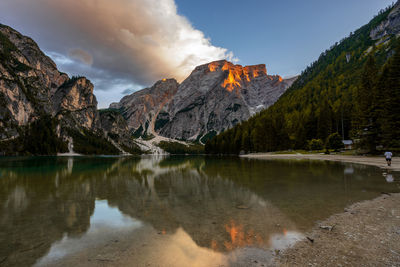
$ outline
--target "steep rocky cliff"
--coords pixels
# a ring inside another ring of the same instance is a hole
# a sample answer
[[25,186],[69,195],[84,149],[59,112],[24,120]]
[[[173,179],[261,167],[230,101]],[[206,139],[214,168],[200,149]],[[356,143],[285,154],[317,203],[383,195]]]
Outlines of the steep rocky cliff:
[[109,108],[119,110],[127,121],[129,127],[136,137],[154,134],[153,130],[155,127],[154,123],[156,118],[161,110],[166,107],[177,91],[179,85],[175,79],[165,79],[155,83],[152,87],[144,89],[122,98],[120,102],[111,104]]
[[65,84],[61,85],[52,97],[53,109],[53,115],[56,115],[59,120],[68,122],[68,125],[76,125],[85,129],[97,132],[101,131],[100,118],[97,109],[97,100],[93,93],[94,86],[90,81],[83,77],[69,79]]
[[388,16],[387,19],[382,22],[375,28],[371,31],[370,35],[371,39],[376,40],[392,35],[399,35],[400,31],[400,1],[397,1],[392,10]]
[[[27,152],[27,144],[37,142],[33,137],[40,137],[49,142],[48,147],[54,142],[59,144],[58,140],[49,140],[51,136],[65,143],[75,143],[75,148],[82,153],[116,153],[120,150],[118,144],[113,141],[102,128],[100,117],[97,107],[97,100],[93,93],[94,85],[84,77],[74,77],[70,78],[65,74],[58,71],[55,63],[40,50],[38,46],[31,38],[24,36],[11,28],[0,24],[0,147],[0,152],[13,153],[14,151],[23,153]],[[52,122],[47,126],[51,128],[55,125],[54,129],[40,129],[36,125],[46,126],[43,122],[37,122],[44,118],[47,122],[52,117]],[[36,150],[30,153],[49,153],[64,152],[56,150]],[[127,143],[126,147],[137,149],[133,143]],[[48,136],[41,136],[41,131],[51,134]],[[35,122],[36,127],[30,127]],[[52,136],[51,132],[54,132],[56,137]],[[35,140],[26,140],[31,138]]]
[[67,75],[59,72],[54,62],[42,53],[39,48],[33,40],[20,34],[9,27],[0,24],[0,130],[0,139],[14,138],[19,135],[18,130],[20,126],[25,126],[37,119],[42,113],[50,113],[53,111],[51,101],[52,97],[56,91],[63,83],[69,79]]
[[[93,84],[84,77],[71,77],[58,71],[56,64],[42,52],[34,41],[9,27],[0,24],[0,153],[6,147],[5,142],[37,136],[46,140],[50,137],[40,136],[40,127],[47,124],[39,121],[44,118],[56,129],[49,129],[48,134],[54,131],[57,137],[72,148],[72,142],[81,153],[115,153],[139,150],[132,137],[149,137],[156,136],[155,140],[170,141],[167,138],[205,142],[207,138],[235,125],[274,103],[292,83],[294,79],[283,80],[280,76],[269,76],[264,65],[242,67],[223,60],[214,62],[197,67],[181,85],[174,79],[162,79],[152,86],[125,97],[118,103],[111,104],[109,110],[98,111],[96,98],[93,93]],[[36,123],[33,131],[31,124]]]
[[213,62],[197,67],[185,81],[180,85],[173,79],[158,81],[153,87],[145,89],[125,97],[118,103],[111,104],[109,108],[118,109],[128,121],[129,128],[137,136],[152,134],[174,139],[198,141],[205,142],[207,138],[231,127],[273,104],[293,82],[295,78],[284,80],[279,75],[272,76],[267,74],[265,65],[248,66],[244,67],[223,60]]
[[140,149],[138,145],[134,142],[133,137],[129,129],[128,124],[124,117],[120,113],[120,112],[115,110],[109,109],[99,111],[100,115],[100,120],[102,128],[105,133],[105,135],[109,137],[111,142],[112,142],[122,151],[133,154],[140,153]]
[[200,140],[204,142],[210,136],[232,127],[242,121],[246,120],[257,112],[266,108],[275,102],[285,91],[292,83],[294,79],[285,80],[276,75],[274,76],[268,75],[265,65],[259,65],[242,67],[223,60],[214,62],[197,67],[185,81],[180,85],[178,90],[171,103],[162,110],[157,118],[156,125],[162,126],[156,129],[161,135],[176,139],[191,140]]

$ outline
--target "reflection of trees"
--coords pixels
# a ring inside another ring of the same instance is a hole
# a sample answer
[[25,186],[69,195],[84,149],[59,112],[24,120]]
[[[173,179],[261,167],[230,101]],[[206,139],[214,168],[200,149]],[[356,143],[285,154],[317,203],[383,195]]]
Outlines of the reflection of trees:
[[[391,192],[391,186],[376,179],[374,168],[365,168],[355,164],[351,175],[345,170],[346,166],[330,162],[294,161],[262,161],[219,158],[185,157],[159,158],[150,157],[146,158],[81,158],[77,159],[43,158],[24,161],[6,162],[1,170],[0,191],[0,261],[8,265],[30,265],[47,253],[52,243],[62,238],[64,234],[71,236],[80,236],[88,230],[96,199],[106,199],[110,205],[116,207],[125,214],[150,224],[161,233],[172,233],[181,226],[198,245],[219,250],[225,250],[250,244],[268,246],[270,238],[276,233],[308,227],[316,221],[342,209],[350,202],[374,197],[377,191]],[[338,183],[338,177],[343,181]]]
[[[118,207],[123,213],[139,219],[150,224],[161,233],[173,233],[181,226],[193,239],[198,245],[224,250],[251,244],[258,245],[268,245],[269,236],[278,231],[282,231],[284,227],[293,229],[294,225],[287,220],[279,211],[270,204],[243,187],[237,187],[232,181],[214,177],[210,177],[201,172],[201,167],[204,163],[204,159],[198,158],[191,158],[183,161],[174,159],[164,160],[159,164],[154,162],[149,165],[146,158],[130,167],[130,161],[120,167],[118,173],[107,178],[114,184],[103,183],[103,188],[96,193],[99,198],[106,198],[110,205]],[[246,209],[238,209],[237,205],[243,205]],[[142,166],[151,166],[151,170],[145,168]]]
[[[71,160],[52,158],[39,158],[26,160],[22,166],[20,161],[10,162],[2,162],[2,166],[10,166],[10,168],[2,167],[2,176],[0,180],[0,259],[4,265],[27,266],[34,264],[36,260],[46,254],[53,242],[62,238],[64,234],[71,236],[78,236],[87,231],[94,208],[95,195],[90,180],[86,179],[84,172],[71,172]],[[76,168],[82,170],[91,168],[89,161],[84,160]],[[105,170],[99,169],[95,173],[91,172],[88,176],[99,176]]]
[[[180,162],[172,160],[155,161],[151,158],[141,160],[133,158],[105,159],[89,159],[83,158],[74,161],[50,159],[35,169],[35,161],[27,173],[21,168],[18,172],[13,168],[6,169],[0,182],[1,213],[0,226],[2,230],[0,240],[6,240],[1,245],[0,259],[8,265],[30,265],[47,253],[52,243],[62,238],[64,234],[71,236],[79,236],[88,230],[96,198],[107,199],[109,204],[117,207],[124,213],[148,223],[161,232],[170,233],[181,227],[200,245],[208,247],[212,245],[219,249],[226,250],[232,240],[232,232],[227,232],[227,226],[238,225],[242,232],[235,234],[243,241],[256,242],[245,235],[258,236],[258,240],[268,240],[268,235],[281,229],[275,225],[280,221],[282,226],[294,228],[275,208],[255,195],[247,189],[238,187],[231,181],[207,176],[199,171],[205,160],[187,160]],[[251,208],[246,210],[240,210],[235,207],[241,204]]]
[[[238,185],[247,187],[253,192],[267,199],[277,207],[303,230],[310,228],[316,221],[326,218],[332,214],[340,212],[348,205],[355,202],[376,197],[382,192],[391,192],[397,189],[381,181],[379,169],[372,167],[356,164],[343,164],[327,161],[274,160],[270,161],[233,158],[231,160],[206,158],[204,172],[209,176],[218,176],[233,181]],[[348,173],[350,166],[353,173]]]

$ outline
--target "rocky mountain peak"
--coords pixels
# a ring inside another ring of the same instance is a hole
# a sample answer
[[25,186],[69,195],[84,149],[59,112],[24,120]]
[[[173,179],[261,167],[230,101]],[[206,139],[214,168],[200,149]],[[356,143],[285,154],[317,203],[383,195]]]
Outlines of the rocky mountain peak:
[[58,89],[55,94],[53,98],[53,103],[55,106],[55,110],[60,109],[72,111],[80,110],[91,107],[97,107],[97,102],[96,98],[93,94],[94,87],[92,83],[84,77],[77,78],[73,78],[69,80]]
[[295,79],[285,80],[278,75],[272,76],[267,74],[267,70],[264,64],[245,66],[237,65],[225,60],[220,60],[198,66],[192,72],[180,85],[173,79],[164,79],[155,83],[151,88],[147,88],[124,97],[119,103],[113,103],[110,108],[121,110],[123,115],[127,120],[129,128],[137,137],[149,134],[162,136],[174,139],[193,140],[200,140],[227,129],[248,118],[256,112],[273,104],[286,89],[292,84]]
[[118,109],[126,120],[131,131],[137,136],[149,135],[154,134],[155,119],[163,108],[167,106],[178,90],[179,84],[175,79],[163,79],[158,81],[151,87],[133,93],[133,94],[123,97],[119,103],[112,103],[110,106],[111,109]]
[[100,118],[97,109],[97,99],[93,93],[94,87],[90,81],[84,77],[73,77],[60,86],[52,98],[53,108],[53,114],[57,115],[58,119],[67,121],[66,124],[75,125],[97,132],[100,131]]
[[211,72],[216,72],[220,71],[224,72],[227,76],[222,84],[222,88],[223,87],[230,92],[231,92],[236,88],[242,87],[243,83],[249,83],[253,79],[255,79],[261,76],[267,76],[267,72],[265,64],[263,64],[248,66],[243,67],[243,66],[234,64],[225,60],[221,61],[217,61],[207,64],[208,70]]
[[22,126],[26,126],[37,119],[44,113],[49,114],[53,112],[51,99],[58,88],[69,79],[67,75],[59,72],[56,67],[55,63],[41,51],[36,43],[31,38],[24,36],[15,30],[7,26],[0,24],[0,100],[3,104],[0,108],[0,137],[9,138],[14,138],[19,135],[17,129]]
[[0,48],[3,52],[3,56],[6,57],[14,72],[17,71],[19,75],[32,78],[36,77],[40,79],[40,82],[44,83],[45,87],[49,92],[50,94],[54,93],[56,89],[68,79],[67,75],[59,72],[54,61],[43,53],[35,42],[30,38],[21,34],[10,27],[0,24],[0,38],[4,41],[0,43]]
[[214,134],[232,127],[238,123],[249,118],[250,116],[274,103],[285,90],[292,84],[295,79],[285,80],[281,77],[277,75],[272,76],[267,74],[266,66],[264,64],[249,66],[236,65],[225,60],[221,60],[212,62],[196,67],[189,77],[183,81],[169,105],[160,112],[156,122],[156,129],[159,134],[163,136],[176,139],[193,140],[199,140],[202,142]]

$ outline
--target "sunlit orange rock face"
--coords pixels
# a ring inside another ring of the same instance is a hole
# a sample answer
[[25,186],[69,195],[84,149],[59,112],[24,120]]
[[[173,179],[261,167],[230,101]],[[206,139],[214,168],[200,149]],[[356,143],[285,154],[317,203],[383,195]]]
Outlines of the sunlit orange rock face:
[[273,104],[296,79],[283,79],[278,75],[268,75],[265,64],[246,66],[236,65],[225,60],[220,60],[197,66],[185,80],[180,84],[169,79],[163,79],[150,89],[145,89],[125,97],[118,103],[114,103],[110,107],[123,111],[123,116],[127,119],[130,129],[136,136],[138,132],[155,134],[174,139],[199,141],[204,143],[208,137],[232,127]]
[[224,244],[226,250],[232,250],[236,248],[255,245],[262,246],[264,243],[264,241],[260,234],[255,233],[254,230],[250,229],[246,231],[243,229],[243,225],[236,224],[233,220],[232,220],[230,224],[225,226],[226,231],[229,233],[230,237],[230,241],[225,241]]
[[[265,64],[256,65],[248,66],[235,65],[229,62],[225,61],[214,61],[216,62],[211,62],[208,66],[209,71],[212,72],[218,71],[222,71],[227,73],[227,77],[221,85],[223,87],[231,93],[234,89],[238,89],[242,87],[243,83],[249,83],[254,79],[261,76],[267,77],[267,72]],[[279,77],[280,81],[283,78]]]

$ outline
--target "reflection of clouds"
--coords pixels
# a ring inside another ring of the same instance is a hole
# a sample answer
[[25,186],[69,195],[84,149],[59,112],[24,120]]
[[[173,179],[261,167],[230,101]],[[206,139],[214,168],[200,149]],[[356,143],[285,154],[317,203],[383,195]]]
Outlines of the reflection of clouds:
[[393,178],[392,174],[387,174],[385,178],[388,183],[390,183],[394,182],[394,176]]
[[344,173],[345,174],[350,174],[350,175],[354,173],[354,168],[351,166],[347,166],[346,168],[345,166]]
[[[180,228],[184,229],[193,239],[196,244],[202,247],[212,248],[218,251],[232,251],[249,246],[256,247],[268,248],[271,235],[281,232],[281,226],[292,230],[296,229],[295,224],[269,201],[261,197],[248,188],[240,186],[234,181],[217,176],[208,175],[203,172],[204,161],[182,160],[160,160],[166,158],[145,157],[131,165],[122,165],[118,172],[112,173],[108,176],[112,184],[107,191],[107,199],[123,212],[150,224],[158,231],[173,232]],[[113,191],[119,193],[114,198]]]
[[[29,260],[21,261],[21,265],[32,265],[38,258],[43,257],[38,263],[47,264],[58,261],[66,266],[74,259],[87,259],[85,252],[93,252],[89,258],[96,260],[97,248],[103,248],[103,252],[115,251],[128,248],[135,252],[135,258],[139,253],[144,267],[149,259],[155,266],[160,265],[189,266],[236,265],[252,255],[257,259],[271,256],[271,249],[283,249],[291,245],[301,237],[296,219],[291,218],[278,204],[284,202],[282,198],[273,203],[275,197],[248,186],[259,176],[251,176],[259,170],[265,170],[265,166],[244,165],[243,172],[235,176],[238,171],[234,164],[221,167],[218,161],[214,166],[204,162],[204,158],[164,157],[138,157],[100,158],[61,158],[48,166],[52,167],[46,174],[47,179],[41,179],[39,183],[31,179],[31,172],[24,181],[19,171],[15,176],[19,182],[11,187],[6,185],[5,198],[18,186],[23,188],[28,199],[23,201],[23,192],[16,190],[13,203],[29,203],[22,214],[13,210],[11,206],[7,208],[8,219],[0,218],[9,224],[13,221],[24,219],[27,223],[17,226],[20,233],[19,237],[24,243],[23,249],[28,249],[37,245],[39,240],[46,239],[46,244],[33,251],[35,255],[20,256],[17,251],[12,253],[14,258],[31,258],[32,264],[22,264]],[[342,177],[344,168],[337,168],[337,176]],[[47,219],[34,220],[38,213]],[[124,237],[127,241],[127,247],[120,246]],[[42,228],[50,229],[43,235],[39,233]],[[282,195],[285,191],[278,187],[276,193]],[[286,175],[285,171],[278,169],[278,174]],[[359,171],[354,164],[355,175]],[[9,235],[8,241],[16,236]],[[380,175],[379,181],[385,183]],[[59,178],[53,178],[57,172]],[[44,175],[38,171],[37,176]],[[288,229],[286,235],[281,233]],[[296,186],[296,192],[301,192]],[[118,245],[113,241],[118,239]],[[245,266],[249,261],[243,261]],[[8,178],[5,185],[10,183]],[[142,247],[146,242],[146,248]]]
[[[84,249],[87,249],[102,242],[106,242],[116,236],[123,234],[123,233],[137,229],[141,227],[142,223],[139,221],[123,215],[117,208],[113,208],[108,205],[107,201],[96,201],[95,211],[90,220],[90,227],[86,233],[80,238],[68,237],[65,233],[61,241],[53,243],[47,255],[37,261],[36,265],[40,266],[50,264],[55,261],[59,260],[68,255],[77,253]],[[70,214],[74,214],[73,209]]]
[[227,265],[227,258],[224,254],[216,252],[211,249],[199,247],[190,235],[180,228],[173,234],[166,237],[168,238],[159,241],[152,245],[152,249],[157,253],[157,262],[153,262],[158,266],[161,264],[163,266],[193,266],[197,267],[218,266]]
[[385,179],[388,183],[392,183],[394,182],[394,178],[392,174],[384,172],[383,174],[382,172],[383,177],[385,177]]
[[283,234],[275,234],[271,236],[270,241],[270,245],[272,249],[284,250],[290,247],[296,243],[304,238],[304,235],[298,232],[292,231],[287,231],[285,229]]
[[28,205],[29,203],[29,199],[28,199],[24,188],[20,186],[16,186],[12,192],[9,195],[5,203],[4,204],[4,208],[8,209],[12,209],[20,212],[25,209]]

